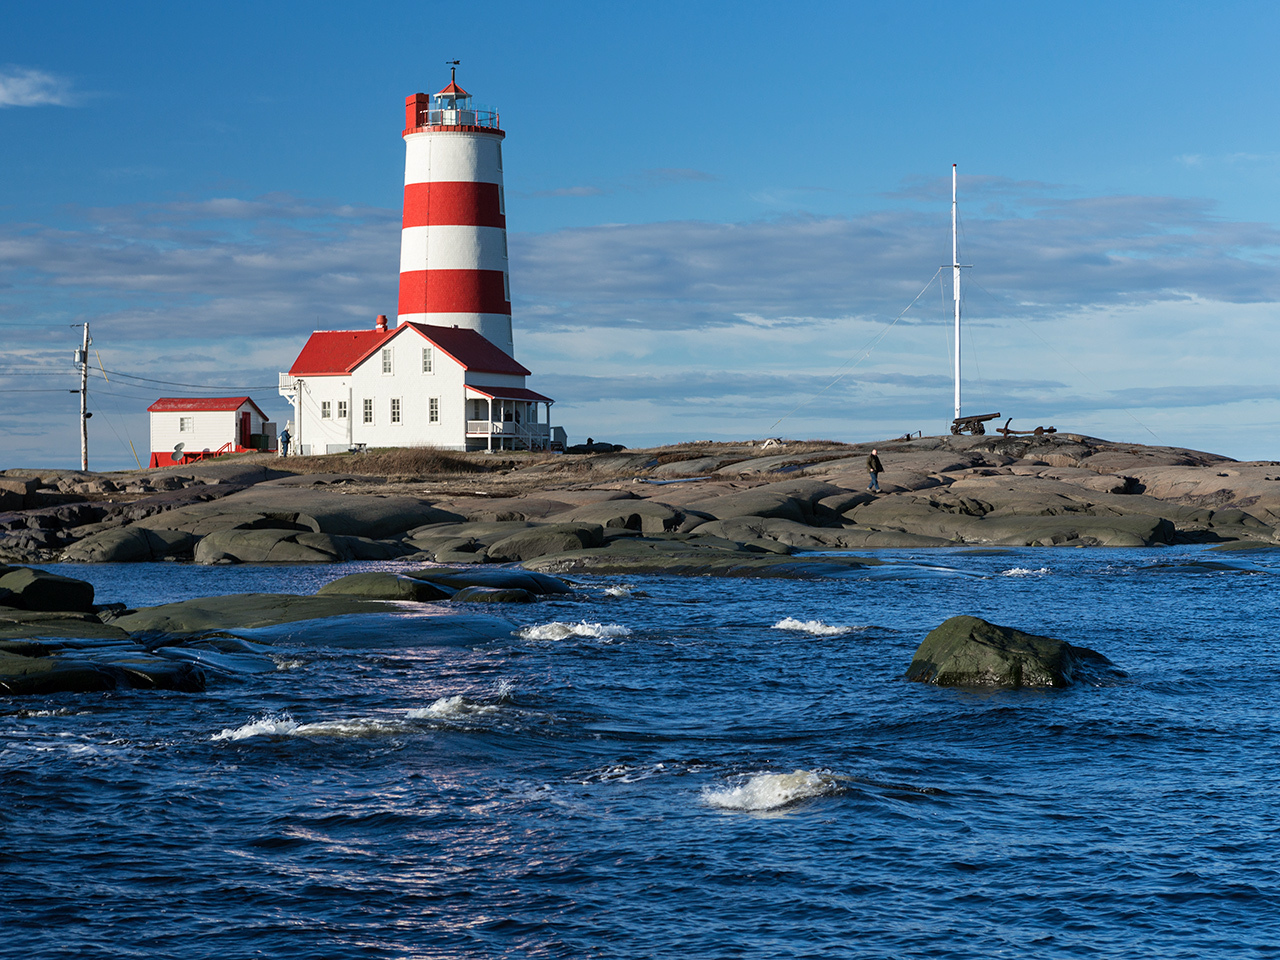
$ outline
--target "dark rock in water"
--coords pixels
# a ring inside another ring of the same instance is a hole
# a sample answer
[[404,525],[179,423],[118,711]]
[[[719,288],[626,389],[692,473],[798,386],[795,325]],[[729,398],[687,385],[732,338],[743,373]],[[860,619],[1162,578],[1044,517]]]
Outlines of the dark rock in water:
[[43,570],[20,567],[10,569],[0,577],[0,589],[10,591],[3,603],[7,606],[13,606],[35,611],[70,611],[89,612],[93,610],[94,588],[90,583],[47,572]]
[[1110,660],[1095,651],[1050,638],[1024,633],[1015,629],[996,625],[972,616],[957,616],[949,619],[929,633],[916,651],[906,674],[906,679],[946,686],[1047,687],[1067,687],[1086,674],[1100,672],[1117,674]]
[[332,595],[356,596],[372,599],[397,600],[423,602],[445,600],[452,596],[453,591],[444,589],[432,583],[412,577],[380,572],[367,572],[342,577],[323,586],[317,592],[317,596]]
[[271,625],[363,613],[382,613],[387,611],[386,602],[350,596],[303,596],[279,594],[237,594],[233,595],[200,598],[141,609],[115,619],[111,625],[136,634],[153,632],[168,635],[177,635]]
[[119,687],[197,692],[205,688],[205,673],[196,663],[173,661],[148,655],[139,647],[132,645],[117,645],[105,650],[79,649],[58,644],[27,643],[22,645],[8,644],[0,652],[0,692],[19,695],[44,694],[59,692],[89,692],[113,690]]
[[475,586],[461,588],[453,597],[454,602],[522,603],[534,602],[536,598],[532,593],[524,589]]
[[456,590],[471,586],[479,586],[506,589],[524,589],[535,595],[572,593],[572,587],[556,577],[525,570],[499,569],[476,567],[465,569],[439,567],[407,572],[407,576],[427,581]]

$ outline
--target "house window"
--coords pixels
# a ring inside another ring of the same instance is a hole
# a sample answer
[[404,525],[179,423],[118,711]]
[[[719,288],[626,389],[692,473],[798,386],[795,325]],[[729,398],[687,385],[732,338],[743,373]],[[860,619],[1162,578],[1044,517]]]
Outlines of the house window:
[[321,401],[321,419],[331,419],[331,405],[330,401]]
[[400,398],[391,398],[390,403],[390,423],[401,423],[401,402]]
[[503,273],[504,297],[507,302],[510,302],[511,298],[510,292],[509,277],[505,270]]
[[438,398],[429,398],[429,422],[439,422],[439,402]]
[[194,416],[179,417],[179,431],[185,433],[190,432],[194,432]]
[[389,375],[393,373],[392,360],[392,348],[384,348],[381,353],[382,365],[382,374]]
[[347,401],[337,401],[337,419],[347,419]]
[[422,373],[429,374],[433,372],[433,347],[422,347]]
[[371,425],[374,421],[374,407],[372,399],[367,398],[363,400],[363,422]]

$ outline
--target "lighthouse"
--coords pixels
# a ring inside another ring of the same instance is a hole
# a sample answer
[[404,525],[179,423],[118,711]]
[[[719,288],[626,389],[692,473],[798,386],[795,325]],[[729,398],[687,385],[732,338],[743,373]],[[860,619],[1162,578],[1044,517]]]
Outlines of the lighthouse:
[[474,330],[509,356],[514,356],[502,165],[502,132],[497,111],[473,106],[471,95],[456,84],[456,66],[449,84],[432,97],[420,92],[406,98],[406,159],[398,314],[400,321]]

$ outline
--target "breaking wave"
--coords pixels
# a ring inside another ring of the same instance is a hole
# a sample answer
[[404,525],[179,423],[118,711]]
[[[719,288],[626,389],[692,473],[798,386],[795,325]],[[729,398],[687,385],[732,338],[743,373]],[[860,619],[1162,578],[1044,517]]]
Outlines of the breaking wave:
[[836,636],[867,628],[838,625],[830,625],[820,620],[801,621],[791,617],[787,617],[774,624],[772,629],[785,630],[806,633],[817,636]]
[[597,639],[629,636],[632,632],[627,628],[617,624],[592,623],[584,620],[576,623],[556,621],[547,624],[527,626],[518,631],[518,637],[527,640],[560,640],[572,637],[597,638]]
[[407,719],[426,719],[445,718],[494,713],[499,709],[495,706],[478,703],[467,699],[460,695],[439,698],[426,708],[409,709],[406,714]]
[[1042,576],[1051,573],[1050,568],[1044,567],[1035,569],[1015,567],[1001,572],[1001,576],[1015,577],[1030,576]]
[[841,788],[836,777],[826,772],[797,770],[788,774],[755,774],[736,786],[703,788],[702,797],[706,803],[723,809],[749,811],[767,811],[808,799],[838,792]]
[[260,736],[274,737],[311,736],[345,738],[358,738],[402,732],[405,728],[402,721],[390,721],[373,718],[349,718],[301,724],[286,713],[266,716],[249,722],[238,728],[226,728],[210,738],[215,741],[225,740],[238,741]]

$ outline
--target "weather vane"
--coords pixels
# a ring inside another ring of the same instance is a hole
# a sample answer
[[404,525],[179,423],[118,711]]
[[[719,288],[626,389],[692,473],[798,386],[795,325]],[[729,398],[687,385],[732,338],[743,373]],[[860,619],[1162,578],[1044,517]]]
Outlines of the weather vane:
[[450,61],[446,61],[446,65],[451,65],[451,83],[456,82],[456,68],[462,62],[459,60],[452,60]]

